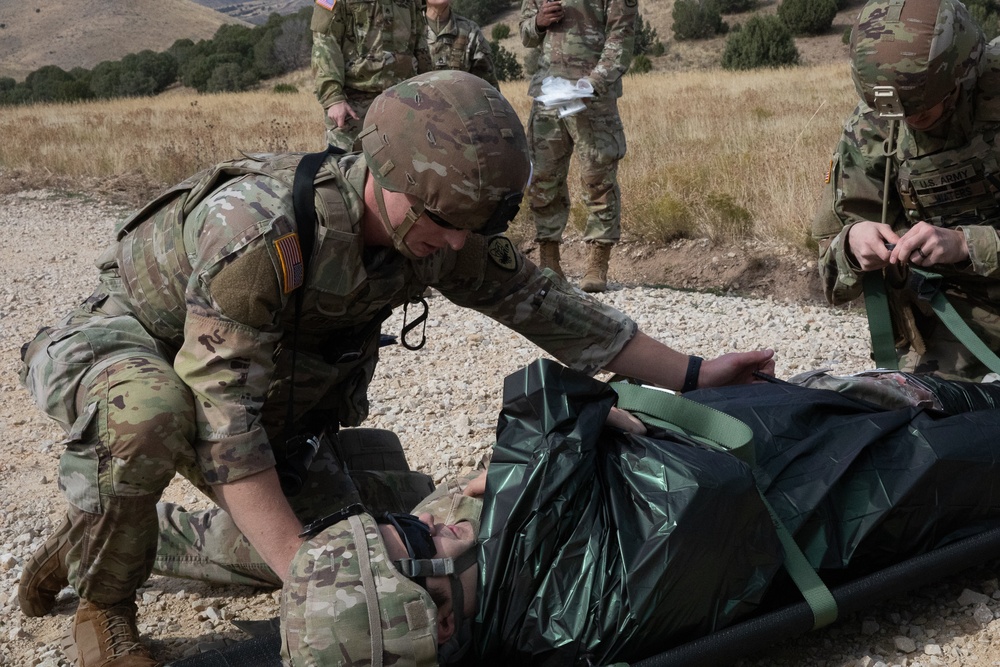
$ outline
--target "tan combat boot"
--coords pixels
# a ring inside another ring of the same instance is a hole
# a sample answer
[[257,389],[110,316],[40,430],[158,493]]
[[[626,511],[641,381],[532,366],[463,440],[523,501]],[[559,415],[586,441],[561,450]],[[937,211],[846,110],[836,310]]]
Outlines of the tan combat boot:
[[54,533],[32,555],[25,564],[18,586],[18,599],[22,613],[30,617],[39,617],[48,613],[54,607],[57,594],[68,585],[68,574],[66,562],[70,544],[68,539],[70,524],[68,519],[64,519]]
[[74,620],[72,636],[76,648],[78,667],[159,667],[160,663],[153,659],[147,647],[140,642],[136,621],[137,607],[133,598],[111,605],[101,605],[81,599]]
[[539,265],[541,269],[549,268],[562,278],[566,278],[560,264],[560,244],[558,241],[542,240],[539,243]]
[[588,262],[585,274],[580,283],[580,288],[585,292],[593,293],[604,292],[607,287],[607,277],[610,255],[612,246],[610,244],[590,243],[589,247]]

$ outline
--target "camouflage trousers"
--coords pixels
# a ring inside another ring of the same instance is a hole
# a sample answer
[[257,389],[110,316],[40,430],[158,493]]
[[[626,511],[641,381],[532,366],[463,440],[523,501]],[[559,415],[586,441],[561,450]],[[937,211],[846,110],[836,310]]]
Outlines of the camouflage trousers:
[[42,410],[59,423],[67,434],[59,466],[59,485],[68,503],[70,549],[68,558],[69,580],[81,597],[96,603],[113,604],[130,597],[149,575],[157,548],[158,532],[156,505],[162,491],[178,471],[205,489],[191,444],[195,436],[195,415],[192,394],[176,375],[162,347],[133,317],[94,311],[107,296],[89,300],[56,327],[43,330],[25,348],[22,380]]
[[326,139],[328,144],[348,152],[360,151],[360,145],[355,149],[355,143],[362,128],[364,119],[370,106],[379,93],[370,93],[348,89],[344,91],[348,97],[347,101],[358,116],[358,120],[348,117],[344,126],[339,129],[324,110],[324,118],[326,129]]
[[620,191],[617,176],[619,162],[626,152],[626,141],[616,99],[587,99],[587,107],[576,114],[560,119],[557,109],[547,109],[539,103],[533,104],[528,121],[528,138],[533,166],[532,180],[528,192],[529,205],[536,228],[536,240],[560,240],[569,218],[570,202],[567,180],[572,154],[576,150],[587,211],[584,241],[614,243],[620,239]]
[[[933,312],[929,304],[909,299],[913,309],[916,327],[922,339],[922,345],[916,345],[911,342],[908,347],[898,350],[900,370],[919,373],[932,373],[941,378],[951,380],[980,381],[991,371],[971,353]],[[945,294],[960,316],[986,345],[995,352],[1000,352],[1000,312],[989,303],[950,291]]]

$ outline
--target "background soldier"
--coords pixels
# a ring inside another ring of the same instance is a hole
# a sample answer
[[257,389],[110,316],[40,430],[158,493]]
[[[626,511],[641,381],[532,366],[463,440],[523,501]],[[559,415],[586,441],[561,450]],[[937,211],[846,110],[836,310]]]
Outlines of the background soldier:
[[370,2],[359,0],[316,0],[311,23],[313,38],[311,64],[315,82],[315,93],[325,112],[326,136],[327,143],[346,151],[352,151],[364,117],[373,99],[385,89],[415,75],[432,70],[426,44],[425,21],[416,0],[381,0]]
[[608,264],[612,246],[620,239],[620,191],[617,179],[618,162],[626,153],[626,142],[617,102],[622,93],[622,78],[633,57],[637,0],[522,0],[520,32],[524,47],[541,47],[539,66],[531,79],[529,94],[536,98],[546,77],[561,77],[573,82],[585,78],[594,88],[594,97],[585,100],[586,108],[574,115],[561,118],[557,109],[547,109],[536,101],[530,112],[528,130],[534,173],[528,195],[540,250],[540,264],[563,276],[559,260],[559,246],[569,215],[569,194],[566,182],[571,157],[575,146],[580,161],[584,198],[588,214],[584,238],[589,247],[587,270],[579,287],[588,292],[600,292],[606,289]]
[[[60,461],[60,485],[68,501],[66,521],[25,564],[19,589],[21,608],[29,616],[47,613],[67,580],[81,597],[72,628],[82,667],[146,667],[156,664],[137,637],[135,593],[157,562],[161,572],[228,581],[233,544],[263,563],[256,580],[279,585],[301,543],[304,523],[338,509],[338,472],[325,449],[311,467],[309,485],[289,503],[277,472],[313,446],[313,436],[360,424],[368,415],[367,388],[376,366],[381,324],[393,309],[420,296],[430,284],[453,302],[483,311],[576,368],[592,373],[603,368],[674,389],[751,381],[754,370],[774,371],[771,351],[726,354],[705,363],[670,349],[642,333],[632,319],[536,269],[502,234],[517,211],[530,170],[525,133],[515,112],[497,90],[471,74],[450,70],[424,74],[390,88],[371,104],[361,136],[362,154],[261,155],[224,163],[175,186],[121,224],[116,241],[99,260],[100,281],[95,293],[55,326],[44,328],[24,349],[22,379],[41,409],[64,427],[69,441]],[[226,510],[158,518],[157,500],[177,471],[188,478]],[[443,170],[424,168],[429,160]]]
[[[874,0],[863,7],[853,32],[851,51],[853,78],[862,101],[846,121],[844,132],[831,161],[822,204],[812,223],[812,233],[820,244],[820,272],[828,301],[838,305],[861,295],[863,274],[886,269],[890,304],[901,370],[931,371],[952,379],[981,379],[987,370],[934,315],[927,301],[919,299],[906,280],[908,264],[943,275],[942,289],[957,311],[991,350],[1000,349],[1000,282],[1000,236],[1000,178],[998,136],[1000,129],[1000,100],[994,94],[1000,84],[1000,51],[995,45],[984,49],[983,33],[958,0]],[[878,116],[875,86],[894,87],[904,117],[890,138],[891,121]],[[889,138],[894,149],[888,159],[890,189],[883,193],[887,164],[884,145]],[[883,197],[887,199],[885,225],[881,221]]]
[[492,50],[480,28],[474,21],[454,13],[450,8],[450,0],[428,0],[426,8],[427,38],[433,69],[457,69],[472,73],[487,81],[495,87],[499,87],[494,68]]

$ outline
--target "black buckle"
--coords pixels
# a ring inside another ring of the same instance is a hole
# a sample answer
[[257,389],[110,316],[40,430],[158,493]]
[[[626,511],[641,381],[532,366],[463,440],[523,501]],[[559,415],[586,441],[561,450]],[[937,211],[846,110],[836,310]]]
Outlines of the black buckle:
[[310,539],[328,527],[352,516],[364,513],[367,509],[360,503],[353,503],[338,511],[311,522],[305,526],[303,532],[299,534],[300,538]]

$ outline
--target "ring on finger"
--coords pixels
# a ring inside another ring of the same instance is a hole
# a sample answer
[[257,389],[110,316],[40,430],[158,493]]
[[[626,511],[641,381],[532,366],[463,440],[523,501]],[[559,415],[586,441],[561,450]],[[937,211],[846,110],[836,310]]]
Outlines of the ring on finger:
[[914,252],[918,254],[921,258],[926,259],[928,258],[928,256],[921,248],[917,248]]

